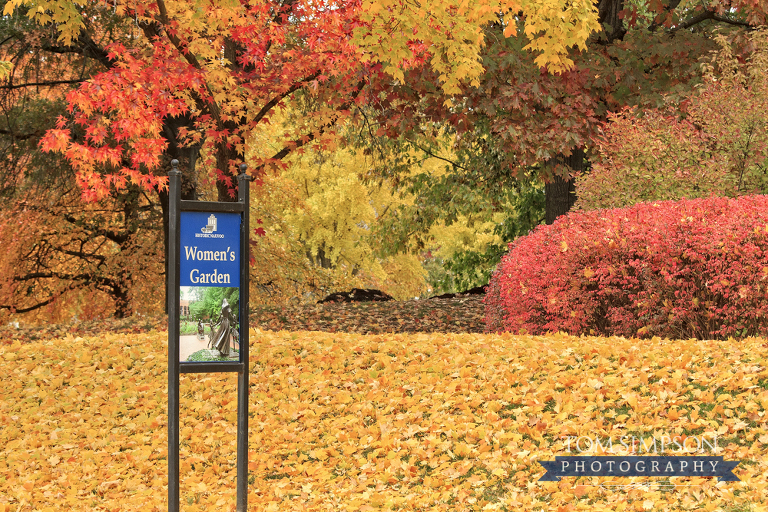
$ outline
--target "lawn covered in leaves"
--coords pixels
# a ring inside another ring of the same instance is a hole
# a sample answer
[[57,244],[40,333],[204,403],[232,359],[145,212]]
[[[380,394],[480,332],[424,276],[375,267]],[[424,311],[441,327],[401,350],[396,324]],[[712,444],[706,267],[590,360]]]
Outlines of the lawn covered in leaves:
[[[679,341],[466,334],[403,334],[371,335],[253,330],[251,336],[249,510],[562,510],[693,510],[764,511],[768,468],[768,371],[765,366],[768,346],[764,340],[725,341]],[[61,338],[0,346],[0,510],[166,510],[166,439],[167,333],[152,332]],[[705,478],[672,479],[678,488],[604,489],[599,484],[629,483],[630,479],[565,478],[558,482],[537,482],[545,470],[536,462],[565,454],[566,436],[610,436],[715,435],[723,459],[743,461],[734,471],[742,482],[722,482]],[[230,374],[182,375],[181,428],[182,510],[234,510],[236,402],[235,376]]]

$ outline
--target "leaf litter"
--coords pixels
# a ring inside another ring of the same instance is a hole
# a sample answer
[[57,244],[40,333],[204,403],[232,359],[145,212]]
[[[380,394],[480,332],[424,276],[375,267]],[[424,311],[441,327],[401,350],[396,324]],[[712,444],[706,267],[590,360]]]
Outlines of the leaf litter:
[[251,324],[263,329],[279,331],[284,330],[295,331],[300,330],[370,334],[395,333],[426,333],[431,332],[454,333],[482,333],[484,329],[484,307],[481,295],[471,295],[462,298],[400,301],[330,303],[311,305],[300,305],[275,308],[255,307],[251,315]]
[[[471,295],[457,298],[400,301],[336,303],[268,307],[251,304],[250,326],[267,330],[300,330],[370,334],[401,332],[427,332],[482,333],[484,329],[484,307],[481,296]],[[167,330],[167,315],[145,316],[137,315],[123,319],[112,318],[83,321],[74,321],[68,324],[35,325],[15,327],[10,323],[0,326],[0,343],[10,343],[16,340],[26,342],[68,336],[95,336],[101,333],[135,334],[148,332],[152,330]]]
[[[251,332],[249,508],[255,510],[706,510],[762,507],[768,469],[768,372],[764,365],[768,352],[766,340],[720,341],[686,341],[464,334],[412,334],[362,335],[351,333],[268,331],[255,329]],[[0,510],[165,510],[167,497],[166,427],[167,333],[154,332],[59,338],[0,346]],[[568,436],[675,435],[719,435],[719,456],[743,462],[734,470],[742,482],[722,483],[706,478],[679,479],[671,491],[601,488],[597,478],[566,478],[558,482],[537,482],[544,472],[538,461],[564,454]],[[234,374],[183,375],[181,381],[181,493],[183,510],[233,510],[235,490],[236,383]]]

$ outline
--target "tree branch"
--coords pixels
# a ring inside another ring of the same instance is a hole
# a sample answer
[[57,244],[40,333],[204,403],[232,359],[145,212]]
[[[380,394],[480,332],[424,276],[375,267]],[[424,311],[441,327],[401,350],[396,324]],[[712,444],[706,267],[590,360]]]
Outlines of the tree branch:
[[48,298],[28,307],[18,307],[12,304],[0,304],[0,310],[5,309],[17,314],[26,313],[43,307],[50,304],[64,294],[73,291],[83,289],[95,282],[100,286],[102,290],[109,294],[116,286],[115,281],[110,279],[97,277],[87,274],[81,274],[72,276],[64,277],[54,274],[35,273],[22,277],[15,277],[14,280],[19,281],[26,281],[36,279],[44,279],[55,278],[60,279],[64,278],[74,282],[70,283],[63,289],[51,294]]
[[88,283],[94,280],[94,276],[90,274],[81,274],[73,275],[50,271],[52,272],[35,272],[26,274],[22,276],[16,276],[12,279],[17,282],[23,282],[40,279],[52,279],[74,281]]
[[42,50],[60,54],[72,53],[79,54],[87,58],[92,58],[99,62],[109,70],[115,65],[108,57],[108,53],[101,47],[83,30],[78,36],[77,45],[73,46],[60,46],[52,44],[42,44],[40,47]]
[[469,171],[471,170],[459,165],[459,164],[448,159],[435,154],[429,150],[421,147],[413,141],[409,141],[412,145],[418,149],[431,157],[444,161],[456,167],[465,171]]
[[[12,305],[0,305],[0,309],[5,309],[17,314],[20,314],[30,312],[48,305],[57,299],[58,295],[53,295],[47,299],[32,306],[24,308],[18,308]],[[83,285],[76,287],[69,288],[60,293],[64,293],[76,289],[82,288],[86,285]]]
[[0,86],[0,89],[7,90],[11,90],[30,87],[52,87],[60,85],[79,84],[87,80],[83,79],[73,79],[71,80],[59,80],[40,82],[18,84],[4,85]]
[[671,29],[669,30],[673,32],[690,28],[704,21],[710,20],[737,26],[753,29],[756,28],[746,22],[740,20],[736,20],[723,16],[717,14],[713,11],[705,11],[692,17]]
[[54,246],[53,250],[70,256],[73,256],[91,263],[93,263],[88,260],[96,260],[100,265],[105,263],[107,258],[105,256],[93,253],[83,251],[82,248],[78,251],[70,250],[63,248],[55,248]]
[[[294,140],[290,146],[286,146],[276,154],[271,157],[271,160],[281,160],[287,156],[293,151],[310,143],[325,132],[325,130],[335,124],[334,120],[323,125],[315,132],[309,134],[305,138]],[[349,109],[358,95],[362,92],[365,82],[361,80],[357,85],[355,92],[351,96],[349,100],[338,108],[337,111]],[[259,172],[264,168],[264,164],[254,169],[255,174]]]
[[127,241],[130,236],[130,233],[118,232],[107,230],[93,226],[85,225],[84,221],[71,214],[64,213],[63,218],[64,220],[76,226],[82,226],[86,232],[89,232],[91,237],[101,236],[120,245]]
[[281,101],[303,87],[304,87],[305,82],[315,79],[322,73],[319,69],[317,72],[293,84],[288,90],[272,99],[262,107],[255,117],[253,122],[257,123],[273,108]]
[[36,132],[24,134],[17,134],[10,130],[0,128],[0,135],[6,135],[11,137],[16,140],[27,140],[42,136],[42,132]]

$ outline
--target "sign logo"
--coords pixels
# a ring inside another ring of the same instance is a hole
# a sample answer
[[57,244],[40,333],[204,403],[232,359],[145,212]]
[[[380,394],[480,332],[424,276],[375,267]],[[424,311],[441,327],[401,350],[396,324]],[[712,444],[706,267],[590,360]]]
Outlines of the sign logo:
[[215,215],[211,214],[208,219],[208,224],[204,227],[201,229],[202,233],[211,233],[216,231],[217,227],[217,219]]

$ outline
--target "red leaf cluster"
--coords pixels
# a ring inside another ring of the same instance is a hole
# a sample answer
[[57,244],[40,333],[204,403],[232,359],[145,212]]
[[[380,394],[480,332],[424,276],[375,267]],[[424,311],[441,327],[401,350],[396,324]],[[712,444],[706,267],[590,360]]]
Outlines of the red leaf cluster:
[[[156,42],[154,53],[146,60],[141,59],[118,43],[109,45],[110,57],[118,60],[115,67],[82,84],[67,95],[70,112],[75,123],[85,128],[85,139],[81,141],[73,139],[70,129],[64,129],[64,119],[59,120],[58,129],[48,131],[41,141],[42,150],[63,152],[67,159],[77,172],[77,178],[85,199],[95,199],[105,196],[111,184],[120,189],[130,182],[149,188],[160,186],[165,180],[144,171],[158,167],[160,156],[168,144],[162,136],[162,120],[169,116],[176,116],[188,112],[188,106],[179,94],[182,89],[190,88],[199,94],[204,93],[197,71],[187,63],[169,58],[172,50],[160,42]],[[105,178],[99,170],[100,166],[111,170]]]
[[104,46],[111,65],[67,94],[70,116],[46,134],[41,143],[42,150],[62,153],[75,170],[84,198],[93,200],[105,197],[112,187],[119,189],[132,182],[146,189],[162,189],[166,184],[161,158],[166,151],[186,146],[200,147],[202,159],[199,165],[219,184],[219,196],[225,190],[234,195],[233,177],[240,173],[237,164],[245,160],[245,141],[269,122],[269,114],[291,102],[300,90],[311,93],[323,107],[309,112],[290,134],[273,137],[277,153],[249,157],[251,174],[258,175],[257,169],[273,164],[301,146],[311,143],[320,145],[335,135],[332,128],[337,121],[349,115],[349,107],[379,65],[361,62],[361,51],[352,41],[354,28],[360,23],[358,0],[343,0],[320,5],[310,1],[239,3],[220,7],[216,2],[170,15],[156,3],[135,2],[125,11],[141,21],[142,37]]
[[636,204],[631,208],[570,213],[549,226],[542,226],[510,245],[510,252],[503,258],[491,280],[486,299],[486,329],[490,331],[526,331],[533,334],[562,331],[572,334],[592,334],[643,337],[657,336],[681,339],[726,338],[732,336],[765,335],[768,329],[768,196],[743,196],[738,198],[713,198]]

